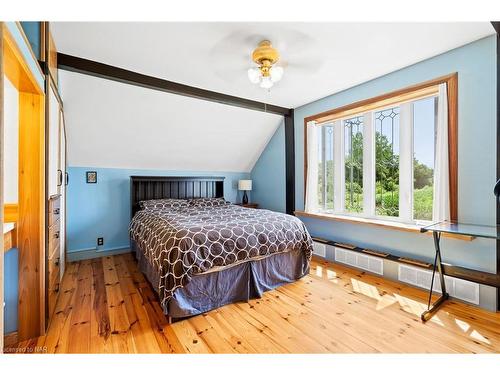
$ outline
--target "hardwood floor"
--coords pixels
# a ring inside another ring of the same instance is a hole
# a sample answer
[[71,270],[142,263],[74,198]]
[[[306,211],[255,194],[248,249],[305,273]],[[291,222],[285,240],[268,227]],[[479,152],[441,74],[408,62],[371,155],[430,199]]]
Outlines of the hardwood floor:
[[127,254],[84,261],[69,263],[63,280],[55,315],[45,336],[21,343],[16,350],[22,352],[78,353],[324,353],[429,352],[433,353],[452,352],[500,352],[500,313],[493,313],[451,300],[425,325],[418,319],[425,306],[426,295],[424,291],[321,260],[313,259],[310,275],[296,282],[266,293],[262,299],[225,306],[214,311],[169,325],[150,286],[138,270],[131,254]]

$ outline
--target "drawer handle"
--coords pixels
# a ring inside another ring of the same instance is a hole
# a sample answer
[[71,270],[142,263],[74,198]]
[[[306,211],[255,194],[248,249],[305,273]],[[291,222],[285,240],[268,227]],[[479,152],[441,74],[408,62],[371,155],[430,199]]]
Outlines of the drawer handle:
[[56,265],[54,266],[59,266],[60,260],[60,258],[57,258],[54,264]]
[[60,233],[58,230],[57,232],[55,232],[54,236],[57,240],[59,238],[60,234]]
[[53,212],[55,215],[59,215],[60,213],[60,208],[55,208],[53,211]]
[[59,291],[59,284],[57,284],[54,290],[55,293],[58,293]]

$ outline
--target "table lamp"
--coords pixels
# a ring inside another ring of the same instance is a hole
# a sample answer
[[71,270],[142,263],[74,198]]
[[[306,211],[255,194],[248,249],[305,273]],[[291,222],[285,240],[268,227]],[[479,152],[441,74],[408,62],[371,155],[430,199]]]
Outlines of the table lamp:
[[238,185],[238,190],[243,191],[244,191],[244,194],[242,200],[242,204],[248,204],[248,200],[247,191],[251,191],[252,189],[252,180],[239,180]]

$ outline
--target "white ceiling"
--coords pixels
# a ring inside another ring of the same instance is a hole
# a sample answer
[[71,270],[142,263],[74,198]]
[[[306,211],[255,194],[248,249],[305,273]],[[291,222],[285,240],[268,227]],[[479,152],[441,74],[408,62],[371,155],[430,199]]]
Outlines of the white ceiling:
[[[51,23],[57,47],[60,52],[90,59],[150,75],[198,87],[287,107],[296,107],[407,66],[494,33],[494,29],[489,22],[450,23],[191,23],[136,23],[130,22],[78,23]],[[245,72],[252,65],[250,53],[261,39],[270,39],[281,53],[285,72],[283,79],[269,92],[249,83]]]
[[281,116],[264,113],[142,88],[71,72],[60,71],[59,80],[64,106],[68,144],[68,164],[74,166],[191,171],[250,172],[258,158],[277,128],[283,121]]

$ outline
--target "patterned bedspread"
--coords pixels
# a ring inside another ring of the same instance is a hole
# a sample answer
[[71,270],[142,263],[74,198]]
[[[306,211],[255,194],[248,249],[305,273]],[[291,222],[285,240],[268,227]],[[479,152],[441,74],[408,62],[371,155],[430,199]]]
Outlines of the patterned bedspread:
[[131,237],[159,277],[158,291],[163,307],[167,305],[175,290],[187,284],[193,275],[209,272],[211,269],[230,266],[242,262],[293,250],[304,251],[308,260],[312,256],[312,240],[303,223],[295,217],[263,209],[253,209],[227,204],[222,206],[208,207],[158,208],[139,211],[133,218],[129,228]]

